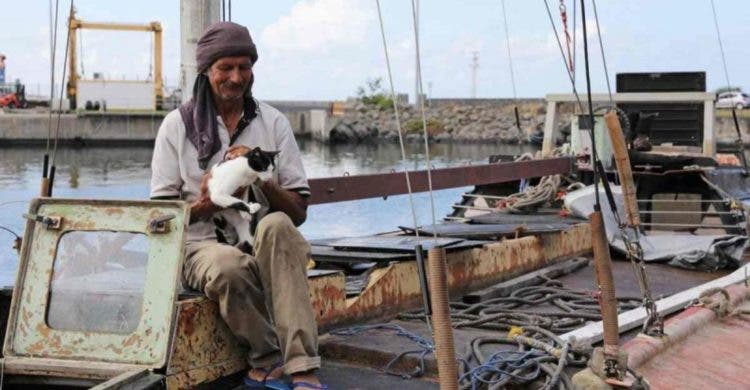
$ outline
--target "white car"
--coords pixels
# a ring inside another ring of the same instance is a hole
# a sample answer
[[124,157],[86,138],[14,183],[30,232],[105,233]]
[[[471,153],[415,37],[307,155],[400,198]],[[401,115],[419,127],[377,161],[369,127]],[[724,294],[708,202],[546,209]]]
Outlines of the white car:
[[715,108],[732,108],[741,109],[750,106],[750,98],[747,94],[736,91],[731,92],[726,92],[719,94],[716,103]]

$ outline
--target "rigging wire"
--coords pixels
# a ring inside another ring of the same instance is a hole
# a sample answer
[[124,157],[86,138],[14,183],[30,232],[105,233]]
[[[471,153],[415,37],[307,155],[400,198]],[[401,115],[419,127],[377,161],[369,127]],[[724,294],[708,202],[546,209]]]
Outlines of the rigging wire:
[[396,125],[400,148],[401,156],[404,166],[404,171],[411,213],[414,226],[415,237],[419,238],[419,227],[414,204],[412,188],[408,168],[408,163],[405,150],[404,141],[397,98],[394,86],[390,60],[381,9],[380,1],[376,0],[380,29],[387,69],[390,89],[391,98],[393,105]]
[[573,81],[575,84],[576,76],[576,61],[579,57],[576,57],[576,44],[578,41],[578,21],[576,13],[576,4],[575,0],[573,0]]
[[[51,197],[53,190],[55,171],[55,164],[57,153],[62,110],[58,111],[56,126],[54,144],[52,152],[51,164],[49,176],[50,180],[49,189],[47,196]],[[68,29],[66,36],[66,41],[63,64],[66,64],[68,60],[68,55],[70,40],[70,29]],[[67,67],[63,65],[63,71],[61,80],[60,101],[62,101],[63,95],[65,88],[64,84],[65,80]],[[73,15],[74,5],[74,0],[71,0],[70,7],[70,15]]]
[[[714,22],[718,41],[720,49],[723,67],[727,85],[727,91],[731,90],[731,86],[725,52],[724,50],[719,27],[717,14],[714,0],[711,0],[711,4]],[[740,157],[742,161],[744,170],[743,175],[747,176],[748,172],[748,168],[747,159],[744,152],[742,137],[737,116],[736,107],[732,105],[732,115],[737,136],[737,143]]]
[[597,34],[598,38],[601,55],[605,77],[608,93],[609,101],[612,108],[615,108],[615,105],[611,88],[609,75],[608,74],[608,70],[605,53],[604,52],[603,42],[601,37],[600,26],[597,10],[596,4],[596,0],[592,0],[593,8],[595,17]]
[[575,80],[572,73],[568,67],[567,61],[564,52],[560,37],[557,30],[548,2],[548,0],[544,0],[547,13],[556,39],[563,63],[568,75],[570,81],[572,86],[572,90],[574,95],[576,99],[577,104],[581,113],[585,112],[583,104],[581,100],[575,84]]
[[725,53],[720,33],[716,9],[715,7],[714,0],[711,0],[711,4],[716,33],[721,55],[725,77],[727,85],[727,88],[731,88],[731,85]]
[[509,70],[515,107],[514,108],[516,123],[516,127],[520,130],[521,128],[520,123],[520,119],[518,109],[518,101],[513,65],[511,51],[510,39],[509,37],[507,15],[506,11],[505,0],[501,0],[506,41],[507,50],[508,56]]
[[[426,164],[426,168],[428,183],[428,188],[430,201],[433,232],[433,238],[437,243],[437,226],[435,212],[434,198],[431,173],[431,165],[428,138],[424,100],[419,98],[423,132]],[[418,93],[420,97],[423,91],[420,50],[418,25],[417,24],[417,17],[416,0],[412,0],[412,11],[415,41],[416,61]]]
[[[585,0],[581,0],[581,20],[582,24],[584,56],[585,72],[587,92],[587,97],[589,113],[589,118],[591,129],[590,131],[592,144],[592,158],[593,174],[595,198],[596,200],[595,211],[601,211],[601,203],[598,184],[599,179],[596,164],[598,159],[596,147],[595,125],[591,92],[591,81],[590,77],[588,45],[585,8]],[[601,179],[606,181],[606,176]]]
[[54,106],[55,69],[55,60],[57,36],[57,32],[59,9],[59,0],[55,0],[54,13],[53,17],[53,5],[52,0],[49,0],[50,22],[50,95],[49,102],[48,125],[48,131],[45,152],[43,159],[43,165],[42,178],[46,179],[48,175],[49,158],[50,142],[52,134],[52,113]]

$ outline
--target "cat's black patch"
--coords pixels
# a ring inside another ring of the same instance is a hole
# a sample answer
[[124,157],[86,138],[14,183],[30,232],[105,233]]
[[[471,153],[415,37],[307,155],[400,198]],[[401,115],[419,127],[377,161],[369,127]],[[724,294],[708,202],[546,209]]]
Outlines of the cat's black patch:
[[252,245],[246,241],[243,241],[243,242],[237,245],[236,247],[241,251],[252,256],[254,256],[254,249]]
[[214,225],[220,229],[225,229],[227,225],[227,221],[222,217],[214,217],[213,220]]
[[249,213],[250,211],[249,207],[243,202],[236,202],[228,206],[228,208],[240,211],[244,211]]
[[259,172],[263,172],[267,171],[270,166],[275,166],[274,157],[280,152],[276,151],[265,151],[257,147],[248,152],[245,156],[248,160],[248,164],[254,171]]
[[215,231],[216,238],[218,243],[224,243],[224,244],[228,243],[228,242],[224,234],[223,235],[223,230],[217,228]]

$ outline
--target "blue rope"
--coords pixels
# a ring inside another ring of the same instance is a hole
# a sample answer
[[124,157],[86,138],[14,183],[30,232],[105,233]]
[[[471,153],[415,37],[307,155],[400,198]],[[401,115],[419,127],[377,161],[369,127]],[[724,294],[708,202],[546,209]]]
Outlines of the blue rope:
[[[547,355],[546,353],[535,350],[529,351],[500,351],[493,354],[482,364],[471,369],[459,378],[460,383],[470,380],[472,390],[478,389],[481,384],[490,385],[506,381],[511,379],[521,383],[532,381],[540,375],[541,371],[539,363],[536,359]],[[513,373],[519,370],[523,371],[532,370],[525,375]],[[490,380],[484,378],[488,376],[494,378]]]
[[[329,334],[343,336],[352,336],[372,330],[386,330],[395,331],[397,336],[406,338],[416,343],[421,349],[407,351],[400,353],[385,365],[382,369],[386,374],[394,375],[407,379],[424,375],[425,371],[425,361],[427,356],[434,352],[434,344],[428,339],[411,332],[399,325],[393,324],[375,324],[371,325],[363,325],[331,331]],[[419,366],[410,374],[400,373],[390,369],[401,358],[411,354],[419,354]]]

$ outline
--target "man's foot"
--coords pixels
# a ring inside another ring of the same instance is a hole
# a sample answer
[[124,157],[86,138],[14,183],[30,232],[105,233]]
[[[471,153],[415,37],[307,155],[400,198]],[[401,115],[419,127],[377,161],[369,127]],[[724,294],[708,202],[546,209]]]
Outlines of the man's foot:
[[315,370],[305,372],[292,374],[292,383],[291,387],[294,389],[318,389],[325,390],[329,388],[325,385],[323,385],[315,374]]
[[251,379],[259,382],[263,382],[264,380],[279,379],[283,374],[283,365],[279,364],[280,365],[273,365],[268,367],[262,368],[254,368],[248,371],[247,376]]

